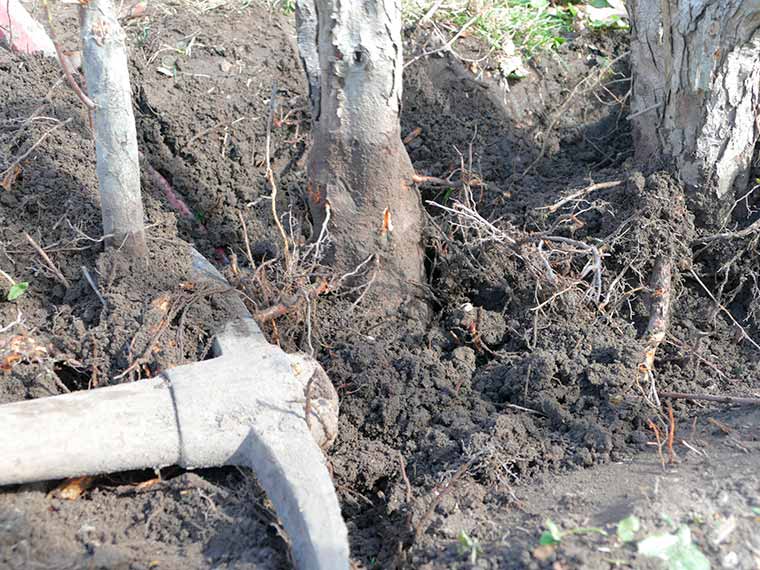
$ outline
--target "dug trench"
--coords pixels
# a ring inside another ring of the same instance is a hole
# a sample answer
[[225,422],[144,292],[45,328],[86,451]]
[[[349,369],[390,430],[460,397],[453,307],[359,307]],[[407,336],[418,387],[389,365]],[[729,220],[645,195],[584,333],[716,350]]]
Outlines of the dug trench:
[[[417,174],[452,182],[419,186],[427,211],[426,245],[428,278],[419,293],[433,308],[430,322],[374,317],[355,297],[338,291],[317,297],[261,324],[267,336],[288,350],[314,351],[341,395],[340,434],[329,456],[357,568],[597,568],[608,568],[595,542],[563,546],[542,557],[533,552],[545,517],[571,513],[578,525],[605,508],[611,491],[589,483],[619,478],[632,488],[661,476],[652,427],[684,426],[674,449],[683,465],[666,467],[697,488],[706,484],[703,452],[738,467],[712,474],[731,483],[732,506],[749,509],[758,492],[756,416],[746,410],[720,414],[720,423],[733,435],[708,430],[720,408],[673,400],[673,420],[653,405],[653,393],[641,369],[651,302],[650,277],[658,256],[674,260],[669,331],[656,353],[654,377],[657,391],[750,396],[758,393],[758,310],[756,233],[709,241],[686,209],[682,186],[664,171],[642,174],[635,169],[626,114],[630,81],[624,32],[581,33],[558,50],[533,60],[529,77],[503,87],[488,59],[475,68],[450,54],[416,60],[405,72],[402,131]],[[283,242],[274,223],[266,160],[268,153],[279,191],[275,205],[294,246],[305,247],[313,234],[303,197],[309,125],[305,80],[294,47],[292,20],[253,4],[239,11],[224,7],[197,13],[172,5],[129,22],[132,76],[150,246],[148,264],[114,271],[118,258],[102,253],[93,146],[86,112],[61,81],[56,62],[0,51],[0,157],[4,183],[0,193],[0,265],[10,278],[30,286],[16,301],[0,303],[0,401],[8,402],[143,378],[175,365],[204,358],[219,314],[218,291],[199,290],[189,279],[186,244],[193,243],[244,294],[252,311],[261,311],[313,285],[282,267]],[[1,568],[288,568],[287,542],[250,474],[226,469],[189,473],[167,471],[98,477],[77,501],[62,500],[52,483],[5,489],[0,496]],[[751,195],[735,210],[741,228],[752,224],[756,199]],[[430,41],[425,30],[409,29],[407,51],[416,54]],[[460,550],[462,533],[479,540],[477,562]],[[467,37],[458,53],[475,60],[480,46]],[[596,500],[572,502],[583,486],[596,489]],[[737,460],[731,441],[755,454]],[[562,199],[594,183],[604,183],[571,200]],[[632,459],[646,468],[618,468]],[[61,22],[73,38],[73,19]],[[675,511],[686,516],[685,496]],[[707,553],[721,561],[718,547]]]

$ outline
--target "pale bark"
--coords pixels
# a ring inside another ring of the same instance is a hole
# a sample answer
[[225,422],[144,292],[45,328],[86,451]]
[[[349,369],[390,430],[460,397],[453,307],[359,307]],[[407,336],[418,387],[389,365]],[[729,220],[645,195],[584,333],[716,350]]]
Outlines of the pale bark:
[[331,214],[329,230],[334,240],[333,261],[337,269],[349,271],[373,254],[379,261],[379,270],[376,281],[383,297],[374,300],[388,309],[397,308],[413,289],[413,282],[423,282],[422,219],[421,201],[412,181],[413,168],[401,140],[399,120],[402,86],[401,5],[395,0],[352,0],[341,2],[333,0],[300,0],[298,5],[299,47],[311,88],[313,140],[309,163],[308,198],[316,228],[321,227],[328,204]]
[[40,52],[48,56],[54,57],[56,52],[52,41],[41,24],[34,20],[21,3],[17,0],[5,0],[0,3],[0,40],[5,40],[9,45],[11,49],[23,53],[31,53]]
[[95,103],[94,122],[96,144],[97,166],[104,234],[111,235],[110,243],[131,255],[143,255],[146,251],[143,208],[140,184],[140,175],[136,131],[129,78],[125,35],[119,23],[111,0],[91,0],[82,7],[81,37],[83,44],[83,67],[90,99]]
[[736,191],[746,186],[758,132],[757,118],[760,95],[760,0],[630,0],[627,4],[632,24],[631,53],[634,76],[632,106],[632,117],[637,158],[644,163],[664,159],[672,162],[687,187],[691,206],[704,223],[711,225],[721,223]]

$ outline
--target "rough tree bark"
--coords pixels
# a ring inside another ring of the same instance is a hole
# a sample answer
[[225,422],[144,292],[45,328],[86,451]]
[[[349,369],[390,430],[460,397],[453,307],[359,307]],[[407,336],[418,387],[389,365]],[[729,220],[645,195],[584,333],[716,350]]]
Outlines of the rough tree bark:
[[81,5],[81,37],[83,45],[83,68],[90,99],[95,103],[94,122],[98,175],[104,234],[113,236],[107,241],[112,245],[120,248],[128,255],[140,256],[146,253],[143,205],[141,195],[138,149],[129,78],[125,35],[119,23],[111,0],[91,0]]
[[330,233],[333,239],[332,261],[338,271],[350,271],[370,257],[377,270],[373,287],[376,294],[374,300],[388,310],[395,310],[414,292],[414,282],[424,283],[421,200],[412,182],[413,168],[401,140],[399,120],[402,88],[402,68],[401,14],[399,0],[298,0],[296,12],[299,48],[309,83],[312,108],[313,140],[309,159],[307,196],[316,228],[321,228],[329,207]]
[[690,204],[700,222],[709,226],[722,224],[736,191],[745,188],[759,131],[757,120],[760,101],[760,0],[628,0],[627,5],[632,25],[631,50],[633,77],[632,117],[636,155],[640,161],[648,162],[662,158],[673,163],[687,188]]

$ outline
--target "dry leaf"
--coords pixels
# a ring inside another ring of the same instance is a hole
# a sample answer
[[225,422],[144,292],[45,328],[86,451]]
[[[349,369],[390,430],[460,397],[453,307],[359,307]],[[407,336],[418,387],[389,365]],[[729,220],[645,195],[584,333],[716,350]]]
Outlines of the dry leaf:
[[15,165],[7,172],[0,183],[0,187],[1,187],[6,191],[10,191],[13,185],[22,171],[22,169],[19,165]]
[[85,476],[64,480],[53,492],[54,495],[61,499],[70,500],[76,500],[88,489],[94,484],[95,477],[91,476]]
[[403,140],[403,144],[408,144],[422,133],[422,129],[421,127],[417,127],[408,134]]
[[163,481],[159,478],[154,478],[140,483],[136,485],[136,489],[141,490],[143,490],[151,487]]

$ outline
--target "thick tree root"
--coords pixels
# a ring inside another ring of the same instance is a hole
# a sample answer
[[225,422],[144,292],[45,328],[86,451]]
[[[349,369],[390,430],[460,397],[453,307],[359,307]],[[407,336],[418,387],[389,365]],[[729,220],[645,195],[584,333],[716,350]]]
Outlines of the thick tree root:
[[[660,402],[654,380],[654,363],[657,350],[667,333],[671,304],[672,278],[672,261],[663,255],[656,257],[650,280],[650,319],[644,336],[645,344],[643,358],[638,367],[638,382],[652,404],[659,408]],[[648,393],[644,386],[649,385]]]

